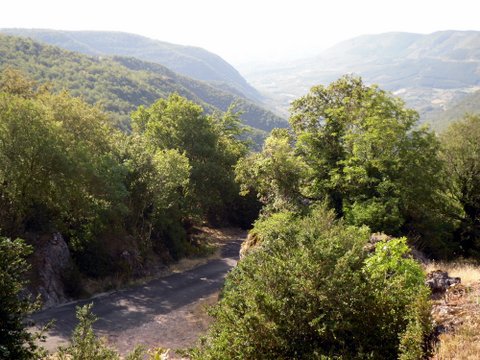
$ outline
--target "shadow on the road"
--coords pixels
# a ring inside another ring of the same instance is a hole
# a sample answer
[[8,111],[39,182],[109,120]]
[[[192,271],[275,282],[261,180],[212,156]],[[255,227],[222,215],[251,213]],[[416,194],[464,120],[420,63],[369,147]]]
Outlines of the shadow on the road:
[[93,302],[93,312],[99,319],[94,326],[95,330],[102,334],[110,334],[141,326],[146,323],[154,321],[156,316],[168,313],[182,307],[196,302],[220,290],[223,284],[225,275],[235,265],[242,240],[235,240],[225,245],[222,249],[222,259],[212,260],[205,264],[188,271],[153,280],[145,284],[122,290],[102,296],[56,307],[33,314],[31,318],[39,327],[53,319],[55,322],[48,334],[68,339],[77,323],[75,316],[76,307]]

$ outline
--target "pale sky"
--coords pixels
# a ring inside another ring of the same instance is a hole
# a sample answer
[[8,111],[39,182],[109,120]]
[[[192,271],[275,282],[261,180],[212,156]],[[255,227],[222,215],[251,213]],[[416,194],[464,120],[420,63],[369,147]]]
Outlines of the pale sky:
[[0,28],[20,27],[25,28],[45,28],[61,30],[109,30],[129,32],[168,42],[202,47],[219,55],[234,65],[252,61],[272,61],[315,54],[336,43],[358,35],[397,31],[428,33],[441,30],[480,30],[480,0],[316,0],[243,0],[239,1],[221,0],[137,0],[133,1],[119,0],[2,0],[0,15]]

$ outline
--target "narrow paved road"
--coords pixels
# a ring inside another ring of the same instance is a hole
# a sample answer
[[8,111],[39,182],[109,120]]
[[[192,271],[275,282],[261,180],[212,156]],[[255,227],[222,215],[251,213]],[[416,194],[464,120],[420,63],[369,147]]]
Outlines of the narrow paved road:
[[75,316],[75,307],[93,302],[93,312],[99,319],[94,326],[95,331],[102,336],[106,336],[110,343],[123,353],[132,349],[134,345],[140,343],[150,346],[160,346],[174,349],[192,345],[201,332],[205,331],[206,324],[204,320],[195,319],[200,304],[215,302],[214,298],[223,284],[225,276],[232,267],[236,265],[242,238],[229,241],[223,246],[220,259],[211,260],[205,264],[184,272],[153,280],[145,284],[114,292],[92,299],[75,302],[48,309],[35,314],[31,317],[37,325],[42,325],[53,319],[55,324],[48,334],[46,348],[53,351],[57,346],[65,343],[77,323]]

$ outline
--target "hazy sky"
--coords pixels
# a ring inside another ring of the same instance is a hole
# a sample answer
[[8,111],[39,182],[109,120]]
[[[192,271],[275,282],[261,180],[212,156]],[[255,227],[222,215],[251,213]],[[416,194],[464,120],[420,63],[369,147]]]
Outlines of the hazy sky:
[[130,32],[169,42],[199,46],[218,54],[230,62],[237,65],[249,61],[299,57],[305,54],[312,55],[340,41],[359,35],[395,31],[404,31],[426,33],[447,29],[464,30],[480,30],[480,0],[474,0],[316,0],[243,0],[239,1],[221,0],[137,0],[133,1],[115,0],[3,0],[0,15],[0,27],[46,28],[72,30],[112,30]]

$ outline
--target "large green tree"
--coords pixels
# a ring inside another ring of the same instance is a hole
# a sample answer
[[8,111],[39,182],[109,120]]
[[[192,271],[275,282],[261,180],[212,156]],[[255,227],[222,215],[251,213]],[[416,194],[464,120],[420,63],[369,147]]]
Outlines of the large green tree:
[[188,159],[191,167],[189,197],[189,205],[191,213],[203,216],[215,217],[219,212],[225,211],[224,205],[229,203],[238,194],[238,188],[234,181],[234,175],[233,168],[240,157],[244,156],[247,150],[245,144],[237,138],[242,133],[238,118],[231,110],[223,116],[218,115],[210,116],[205,115],[202,107],[174,93],[167,99],[161,99],[148,108],[140,107],[138,111],[133,114],[133,126],[134,132],[143,136],[149,141],[150,146],[157,149],[172,149],[184,154]]
[[327,86],[316,86],[305,96],[293,102],[290,122],[296,137],[296,152],[307,164],[311,170],[304,193],[307,197],[317,199],[326,198],[339,216],[344,216],[348,222],[357,225],[367,224],[372,230],[395,234],[419,230],[433,212],[438,185],[436,175],[441,167],[437,159],[438,143],[433,133],[424,128],[416,128],[418,115],[415,111],[406,108],[401,100],[375,86],[366,86],[360,78],[346,76]]

